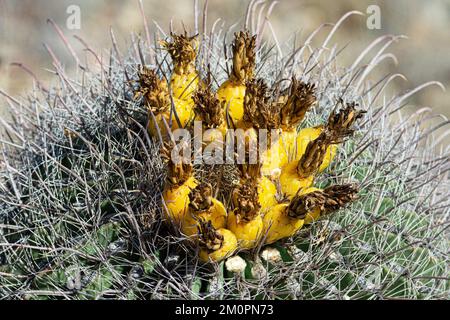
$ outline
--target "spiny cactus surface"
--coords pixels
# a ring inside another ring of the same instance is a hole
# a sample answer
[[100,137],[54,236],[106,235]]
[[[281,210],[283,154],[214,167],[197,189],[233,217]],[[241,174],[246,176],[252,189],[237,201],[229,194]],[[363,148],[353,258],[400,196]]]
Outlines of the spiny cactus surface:
[[[340,101],[355,102],[366,112],[354,135],[338,149],[335,161],[316,179],[316,186],[321,188],[350,181],[359,185],[359,199],[349,206],[302,229],[296,236],[240,253],[240,267],[233,267],[236,256],[215,264],[204,264],[198,259],[199,247],[187,241],[165,222],[161,199],[167,172],[161,155],[159,139],[150,136],[148,130],[149,116],[143,99],[136,99],[135,94],[140,88],[139,77],[142,66],[147,66],[169,80],[171,75],[170,58],[157,41],[149,43],[135,36],[128,51],[118,49],[113,36],[113,49],[108,63],[103,62],[91,51],[95,61],[81,66],[77,77],[69,77],[54,56],[55,76],[60,82],[49,90],[39,84],[26,98],[14,98],[1,91],[11,110],[12,121],[2,121],[0,181],[0,298],[5,299],[289,299],[450,299],[449,258],[449,206],[448,149],[438,148],[439,137],[436,132],[445,122],[432,126],[420,111],[406,118],[401,111],[411,94],[433,83],[429,83],[404,94],[389,96],[384,91],[397,75],[387,75],[380,79],[370,79],[370,72],[388,46],[372,46],[355,59],[354,66],[342,67],[335,61],[341,49],[329,43],[334,27],[325,43],[314,49],[311,44],[314,34],[302,44],[280,44],[276,38],[256,42],[256,77],[264,79],[270,87],[293,77],[307,83],[314,83],[317,102],[298,129],[322,125]],[[203,79],[210,70],[214,90],[232,74],[232,47],[223,48],[233,30],[217,28],[211,32],[204,28],[200,31],[196,67]],[[260,37],[262,23],[249,9],[243,28]],[[199,170],[206,175],[215,169],[203,165]],[[381,37],[379,41],[390,44],[395,37]],[[337,23],[336,27],[353,14],[349,13]],[[167,37],[155,33],[155,40]],[[231,171],[226,177],[235,180]]]

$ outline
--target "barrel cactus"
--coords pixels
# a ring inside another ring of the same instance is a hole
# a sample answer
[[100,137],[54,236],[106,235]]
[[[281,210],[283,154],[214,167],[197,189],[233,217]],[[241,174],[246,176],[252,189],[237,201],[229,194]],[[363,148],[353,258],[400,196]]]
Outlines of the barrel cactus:
[[[349,205],[310,223],[291,236],[254,246],[212,263],[205,263],[197,242],[187,241],[168,219],[163,195],[169,170],[160,151],[163,138],[154,127],[148,128],[155,115],[149,116],[143,90],[142,74],[151,70],[175,89],[167,101],[173,106],[179,98],[186,110],[198,110],[201,99],[194,91],[203,89],[206,83],[225,100],[232,94],[245,100],[241,89],[250,73],[237,74],[232,69],[235,46],[224,46],[237,28],[207,30],[204,25],[191,36],[171,36],[158,31],[151,44],[149,31],[145,40],[133,34],[131,47],[125,51],[118,48],[112,32],[112,50],[108,63],[104,62],[85,44],[94,61],[84,65],[73,51],[79,70],[76,77],[69,76],[56,56],[52,56],[58,84],[48,89],[37,80],[35,88],[26,98],[15,98],[0,90],[11,112],[11,121],[0,119],[2,126],[0,174],[0,299],[356,299],[450,299],[449,241],[448,148],[443,147],[438,132],[448,121],[429,123],[436,117],[424,116],[430,111],[422,109],[405,117],[402,109],[414,93],[436,83],[430,82],[403,94],[389,96],[385,91],[398,74],[371,80],[371,70],[389,56],[384,52],[396,37],[382,36],[367,47],[351,66],[343,67],[335,62],[340,50],[331,44],[332,37],[342,22],[357,12],[349,12],[336,23],[320,48],[311,48],[311,41],[318,33],[313,33],[303,44],[279,43],[275,36],[263,41],[261,35],[271,24],[252,9],[252,0],[241,28],[255,38],[255,55],[245,57],[255,62],[255,78],[263,79],[270,88],[290,79],[314,85],[316,102],[294,132],[323,125],[338,104],[355,103],[365,113],[352,136],[335,150],[334,159],[315,180],[314,187],[326,190],[331,185],[350,183],[359,187],[358,198]],[[198,170],[216,191],[218,171],[230,181],[237,179],[231,166],[200,165]],[[176,55],[177,45],[195,39],[195,63],[185,62],[194,50],[181,57]],[[169,111],[158,124],[169,126],[180,120]],[[224,186],[214,194],[226,205],[231,191]],[[239,118],[239,103],[227,103],[235,110],[231,118]],[[196,84],[196,90],[186,90],[186,80]],[[190,68],[171,68],[180,60]]]

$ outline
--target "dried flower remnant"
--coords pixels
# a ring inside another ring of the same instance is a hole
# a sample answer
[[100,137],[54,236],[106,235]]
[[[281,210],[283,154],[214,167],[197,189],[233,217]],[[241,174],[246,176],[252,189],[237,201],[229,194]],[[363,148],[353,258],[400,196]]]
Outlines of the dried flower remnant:
[[189,200],[188,210],[184,217],[181,230],[184,235],[188,237],[196,237],[200,220],[211,222],[212,226],[216,229],[218,229],[226,227],[227,213],[226,209],[223,203],[213,197],[212,192],[212,188],[210,184],[201,183],[191,190],[188,196]]
[[161,41],[163,47],[167,50],[171,57],[173,62],[173,73],[170,80],[171,88],[174,97],[192,104],[192,97],[199,85],[199,75],[196,69],[196,59],[198,47],[198,43],[197,36],[188,37],[186,33],[183,35],[171,34],[172,41]]
[[224,111],[228,113],[235,124],[242,120],[244,112],[243,104],[246,91],[246,82],[253,79],[255,73],[256,55],[256,36],[251,36],[249,31],[242,31],[235,34],[235,39],[232,47],[233,55],[233,64],[232,71],[228,79],[219,87],[218,92],[219,99],[225,102],[226,109]]
[[356,199],[357,190],[354,186],[348,185],[334,185],[322,191],[316,188],[310,188],[298,194],[288,203],[279,204],[274,207],[264,216],[265,242],[269,244],[277,241],[281,239],[291,237],[297,233],[297,231],[303,227],[305,223],[310,223],[317,219],[322,215],[331,213],[340,209],[352,201]]
[[189,206],[189,196],[191,189],[196,187],[198,183],[193,173],[193,167],[191,163],[185,163],[181,158],[179,162],[175,163],[171,156],[174,146],[168,143],[166,143],[162,149],[162,155],[166,161],[167,169],[167,175],[164,189],[162,195],[163,201],[163,205],[166,209],[168,221],[175,223],[176,225],[180,225],[187,213],[187,210]]
[[223,228],[215,229],[210,221],[200,220],[199,230],[198,234],[199,234],[200,251],[199,254],[200,259],[205,262],[217,262],[223,260],[229,256],[237,250],[237,240],[234,234],[230,230]]
[[136,97],[142,96],[149,113],[148,131],[154,137],[159,137],[160,132],[163,138],[167,138],[168,134],[167,128],[170,126],[171,130],[173,130],[186,127],[192,118],[192,108],[186,101],[170,97],[166,81],[158,76],[155,70],[152,70],[142,65],[139,75],[139,80],[140,88],[136,91],[135,96]]

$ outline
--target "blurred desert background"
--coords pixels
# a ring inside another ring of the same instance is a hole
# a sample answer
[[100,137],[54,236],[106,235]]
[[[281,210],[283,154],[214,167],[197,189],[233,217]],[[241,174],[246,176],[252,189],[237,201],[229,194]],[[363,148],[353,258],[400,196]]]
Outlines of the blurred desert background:
[[[450,86],[450,0],[402,0],[390,1],[366,0],[280,0],[271,16],[271,20],[280,42],[287,41],[293,32],[298,32],[302,40],[323,22],[335,22],[345,13],[351,10],[358,10],[366,14],[369,5],[378,5],[381,9],[381,30],[369,30],[366,25],[367,16],[353,16],[344,23],[332,41],[342,46],[349,44],[338,60],[344,65],[351,63],[364,47],[382,34],[407,35],[408,39],[399,41],[388,50],[398,57],[400,63],[396,66],[392,61],[384,64],[393,73],[400,72],[408,78],[408,82],[396,81],[397,90],[403,91],[431,80],[440,81],[448,90]],[[94,50],[107,52],[111,45],[109,30],[112,26],[123,52],[130,41],[129,32],[143,33],[143,27],[138,0],[125,1],[119,0],[0,0],[0,88],[12,95],[25,95],[33,85],[32,78],[19,68],[10,65],[14,62],[21,62],[33,71],[39,79],[46,82],[50,81],[51,75],[46,69],[51,68],[51,60],[42,43],[48,44],[60,58],[68,71],[75,65],[69,53],[46,20],[50,17],[58,24],[76,50],[81,50],[81,45],[71,36],[76,34],[81,36]],[[182,22],[188,30],[193,30],[193,0],[143,0],[145,11],[151,28],[155,28],[153,20],[157,22],[167,31],[172,18],[176,30],[181,31]],[[243,19],[248,1],[242,0],[209,0],[208,25],[211,26],[216,19],[221,18],[228,26]],[[410,102],[415,107],[432,107],[434,111],[450,116],[450,90],[444,92],[437,87],[431,87],[417,95]],[[81,10],[81,30],[67,30],[66,21],[69,15],[66,11],[70,5],[78,5]],[[0,96],[0,114],[5,115],[4,100]],[[201,7],[205,1],[199,1]]]

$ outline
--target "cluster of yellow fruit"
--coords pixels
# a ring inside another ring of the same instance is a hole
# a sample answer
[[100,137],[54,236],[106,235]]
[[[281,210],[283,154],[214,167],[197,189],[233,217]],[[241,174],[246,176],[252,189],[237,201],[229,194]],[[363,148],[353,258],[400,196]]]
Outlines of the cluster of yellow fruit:
[[[233,48],[233,67],[229,78],[214,93],[209,81],[201,81],[195,66],[197,43],[195,38],[184,35],[172,35],[172,42],[161,42],[172,58],[174,69],[169,83],[158,77],[155,71],[144,67],[141,71],[139,95],[143,97],[150,114],[149,131],[152,136],[167,136],[175,128],[189,128],[194,120],[201,120],[205,128],[217,128],[220,135],[225,135],[228,128],[251,130],[257,139],[259,129],[266,129],[280,137],[269,144],[257,163],[236,165],[240,179],[234,186],[229,199],[218,200],[210,183],[196,179],[192,163],[174,163],[170,158],[173,143],[164,143],[163,154],[167,159],[167,179],[163,194],[163,205],[167,220],[178,228],[184,236],[200,245],[200,258],[204,261],[219,261],[240,249],[250,249],[260,244],[268,244],[294,235],[303,225],[311,223],[323,215],[339,209],[356,198],[357,188],[351,184],[331,186],[322,190],[313,187],[314,177],[328,167],[337,153],[337,145],[353,132],[352,127],[355,121],[362,116],[362,112],[355,110],[355,104],[346,104],[340,111],[332,111],[325,126],[297,130],[306,113],[316,103],[315,86],[293,78],[290,87],[284,90],[275,89],[269,95],[269,89],[261,79],[255,79],[255,48],[256,38],[247,32],[235,33]],[[211,141],[218,137],[213,135],[203,139]]]

